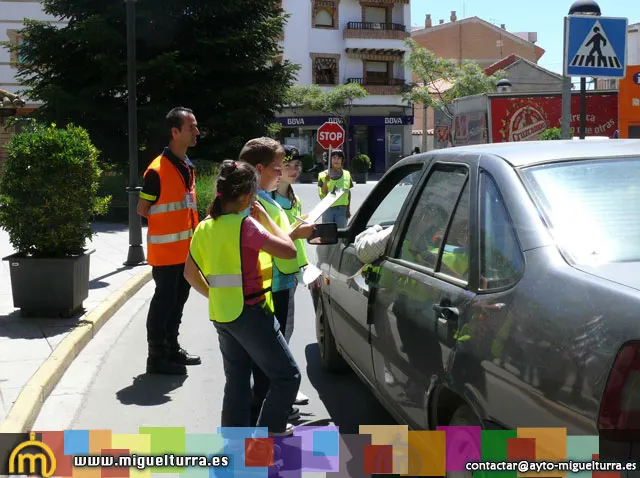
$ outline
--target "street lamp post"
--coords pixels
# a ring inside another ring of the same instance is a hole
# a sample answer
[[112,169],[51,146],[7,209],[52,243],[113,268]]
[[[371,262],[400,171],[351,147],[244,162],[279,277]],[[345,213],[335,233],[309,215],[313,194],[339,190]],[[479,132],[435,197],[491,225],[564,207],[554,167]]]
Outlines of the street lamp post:
[[[601,16],[601,11],[599,6],[595,0],[576,0],[570,8],[569,15],[588,15]],[[579,131],[580,139],[585,139],[586,135],[586,78],[581,76],[580,81],[580,129]]]
[[136,266],[146,264],[145,255],[142,246],[142,228],[141,219],[137,212],[137,205],[140,188],[138,184],[138,155],[137,122],[136,53],[136,25],[135,4],[137,0],[124,0],[126,4],[127,44],[128,102],[128,122],[129,156],[130,175],[127,190],[128,194],[129,218],[129,247],[127,259],[124,265],[129,266]]

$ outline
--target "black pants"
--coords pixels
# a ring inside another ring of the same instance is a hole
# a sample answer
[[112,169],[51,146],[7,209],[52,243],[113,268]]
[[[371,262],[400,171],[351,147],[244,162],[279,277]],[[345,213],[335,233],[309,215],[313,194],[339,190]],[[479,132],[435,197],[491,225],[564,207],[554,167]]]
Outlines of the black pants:
[[166,266],[156,266],[152,268],[152,275],[156,285],[155,292],[150,304],[147,320],[147,334],[148,344],[153,347],[160,347],[167,345],[174,347],[178,344],[179,329],[184,307],[190,293],[190,285],[184,277],[184,264]]
[[[270,382],[264,372],[254,363],[252,369],[254,382],[251,411],[252,417],[252,426],[254,426],[257,420],[264,401],[269,390]],[[274,314],[280,326],[280,331],[284,337],[287,324],[287,319],[289,312],[289,295],[295,291],[295,289],[288,289],[273,293],[274,310]]]

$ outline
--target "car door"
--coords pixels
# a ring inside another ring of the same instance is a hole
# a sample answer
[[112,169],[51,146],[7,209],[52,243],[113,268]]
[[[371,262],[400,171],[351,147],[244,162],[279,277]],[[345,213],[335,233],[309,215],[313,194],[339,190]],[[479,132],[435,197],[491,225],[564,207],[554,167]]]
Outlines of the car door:
[[469,227],[471,218],[475,216],[476,206],[470,201],[476,180],[476,161],[456,159],[455,163],[435,162],[431,168],[421,191],[416,193],[414,202],[408,209],[401,230],[395,239],[389,257],[382,261],[372,297],[372,350],[377,387],[383,398],[397,407],[396,412],[405,418],[412,427],[429,430],[426,411],[429,394],[432,386],[447,379],[458,325],[469,312],[474,293],[468,289],[476,279],[470,254],[475,240]]
[[330,274],[329,295],[330,320],[333,334],[345,358],[350,361],[371,384],[375,383],[371,353],[369,324],[367,319],[369,300],[369,285],[363,274],[363,264],[357,257],[354,246],[355,237],[367,228],[376,224],[387,227],[393,227],[402,210],[403,206],[424,168],[424,162],[414,162],[390,171],[376,187],[361,206],[349,228],[349,236],[341,245],[342,249],[337,267],[332,263]]

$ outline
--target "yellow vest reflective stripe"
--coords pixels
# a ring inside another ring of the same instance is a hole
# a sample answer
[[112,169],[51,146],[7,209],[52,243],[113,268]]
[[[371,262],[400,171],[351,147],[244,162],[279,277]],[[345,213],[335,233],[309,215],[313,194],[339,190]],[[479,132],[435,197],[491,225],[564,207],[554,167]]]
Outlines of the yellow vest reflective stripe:
[[[349,189],[351,182],[351,177],[349,171],[343,170],[342,176],[336,180],[329,179],[327,184],[329,192],[342,189]],[[324,199],[322,192],[321,183],[324,183],[329,177],[329,173],[327,169],[319,174],[318,179],[319,196]],[[331,207],[346,206],[349,204],[349,198],[348,194],[344,194],[341,198],[336,201]]]
[[[290,225],[287,216],[282,208],[278,205],[259,197],[258,199],[274,222],[287,234],[290,232]],[[289,274],[296,274],[299,270],[298,259],[285,259],[274,257],[269,255],[279,272],[286,275]],[[262,261],[266,261],[266,257],[263,257]],[[266,268],[266,263],[264,265]]]
[[[240,240],[242,224],[246,218],[236,214],[222,215],[216,219],[208,219],[201,222],[195,232],[199,236],[196,244],[205,246],[198,250],[199,261],[198,265],[209,286],[209,320],[225,323],[234,321],[242,314],[245,303],[243,285]],[[264,290],[267,306],[273,311],[272,295],[270,291]]]
[[[294,241],[297,251],[297,255],[298,267],[301,268],[308,265],[308,258],[306,254],[305,244],[303,239],[298,239]],[[295,216],[301,217],[302,213],[302,207],[301,202],[298,196],[296,194],[296,205],[288,209],[282,207],[288,219],[290,225],[296,222]]]

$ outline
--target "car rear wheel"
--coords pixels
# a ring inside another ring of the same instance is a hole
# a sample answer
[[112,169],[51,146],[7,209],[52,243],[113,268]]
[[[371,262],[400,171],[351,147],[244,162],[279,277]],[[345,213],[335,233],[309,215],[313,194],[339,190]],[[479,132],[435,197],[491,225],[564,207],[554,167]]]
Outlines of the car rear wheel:
[[325,316],[322,298],[319,296],[316,308],[316,334],[320,352],[322,369],[326,371],[336,373],[342,372],[347,369],[347,365],[338,350],[330,327]]
[[[449,426],[461,427],[476,426],[482,426],[474,412],[468,405],[461,405],[454,413],[449,423]],[[465,455],[469,458],[464,462],[471,461],[475,461],[477,457],[481,456],[479,447],[481,445],[475,441],[472,437],[467,437],[463,435],[457,435],[461,438],[453,445],[457,450],[456,454],[461,455]],[[474,473],[470,471],[446,471],[446,478],[472,478]]]

